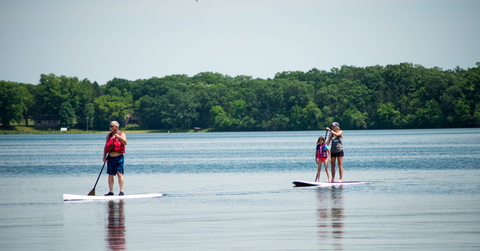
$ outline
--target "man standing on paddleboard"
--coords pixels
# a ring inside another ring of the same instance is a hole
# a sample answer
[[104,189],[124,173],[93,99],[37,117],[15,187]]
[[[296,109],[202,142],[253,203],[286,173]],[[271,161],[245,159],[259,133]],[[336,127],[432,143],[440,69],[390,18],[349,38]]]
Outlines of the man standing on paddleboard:
[[[124,159],[125,147],[127,143],[126,133],[119,131],[119,123],[116,121],[112,121],[110,124],[110,132],[106,138],[106,143],[104,149],[103,159],[104,163],[108,161],[107,166],[107,174],[109,174],[108,181],[109,188],[110,192],[104,195],[109,196],[114,195],[113,191],[114,183],[114,176],[118,175],[118,181],[120,189],[119,195],[124,195],[123,189],[124,181],[123,177],[124,171]],[[108,154],[108,160],[107,157],[107,152]]]

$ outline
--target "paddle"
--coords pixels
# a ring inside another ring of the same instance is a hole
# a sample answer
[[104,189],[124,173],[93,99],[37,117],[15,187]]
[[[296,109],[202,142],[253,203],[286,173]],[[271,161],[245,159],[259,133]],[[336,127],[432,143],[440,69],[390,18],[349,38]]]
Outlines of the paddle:
[[[325,138],[325,142],[324,142],[326,145],[327,136],[328,130],[326,130]],[[316,181],[318,177],[318,172],[315,179],[315,181]]]
[[[106,161],[103,165],[101,170],[98,176],[95,184],[93,188],[88,195],[89,196],[95,196],[95,189],[101,174],[101,172],[102,174]],[[108,158],[108,153],[107,155],[107,160]]]

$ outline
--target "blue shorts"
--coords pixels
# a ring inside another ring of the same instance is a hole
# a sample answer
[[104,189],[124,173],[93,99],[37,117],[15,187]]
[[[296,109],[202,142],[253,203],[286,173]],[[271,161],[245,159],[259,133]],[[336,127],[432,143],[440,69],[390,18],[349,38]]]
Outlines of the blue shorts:
[[115,157],[111,157],[109,156],[107,161],[107,174],[111,175],[115,175],[114,176],[119,172],[122,174],[124,174],[124,156],[122,153],[122,155]]

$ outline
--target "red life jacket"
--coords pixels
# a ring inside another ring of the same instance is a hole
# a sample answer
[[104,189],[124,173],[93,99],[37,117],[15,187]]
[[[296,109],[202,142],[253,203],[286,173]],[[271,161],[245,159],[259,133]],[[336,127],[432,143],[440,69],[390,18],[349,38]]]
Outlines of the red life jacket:
[[[125,145],[123,145],[121,141],[116,139],[117,138],[113,137],[112,133],[109,134],[110,137],[106,143],[105,148],[107,152],[116,152],[125,153]],[[121,133],[122,132],[118,131],[117,135],[121,135]]]

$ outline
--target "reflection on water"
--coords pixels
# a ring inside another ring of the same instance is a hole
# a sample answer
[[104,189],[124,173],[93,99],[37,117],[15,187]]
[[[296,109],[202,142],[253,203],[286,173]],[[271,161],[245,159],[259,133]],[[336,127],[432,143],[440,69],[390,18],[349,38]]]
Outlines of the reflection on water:
[[342,187],[333,187],[328,189],[322,188],[318,189],[317,194],[317,199],[319,203],[317,211],[318,213],[318,228],[319,238],[321,242],[320,245],[322,250],[327,248],[326,246],[330,240],[333,241],[332,245],[335,250],[344,250],[342,240],[344,237],[344,215],[343,200]]
[[124,201],[122,200],[116,202],[112,200],[107,203],[107,217],[108,221],[107,228],[107,242],[109,250],[126,250],[125,231],[125,227],[124,222],[125,218],[124,211]]

